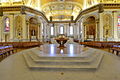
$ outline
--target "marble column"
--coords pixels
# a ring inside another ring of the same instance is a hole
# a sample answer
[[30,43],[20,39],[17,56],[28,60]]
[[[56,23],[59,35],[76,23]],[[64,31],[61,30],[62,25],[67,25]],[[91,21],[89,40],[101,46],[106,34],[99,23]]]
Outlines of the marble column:
[[40,34],[39,32],[40,36],[40,40],[42,43],[42,23],[40,23],[40,29],[39,27]]
[[57,26],[54,24],[53,28],[54,26],[54,36],[57,37],[58,31],[57,30]]
[[99,19],[96,19],[96,36],[95,34],[96,38],[96,39],[94,40],[99,41]]
[[118,41],[118,31],[117,27],[118,29],[117,23],[118,25],[118,14],[119,13],[115,12],[113,14],[113,19],[114,23],[113,21],[114,25],[113,23],[114,29],[114,41]]
[[99,27],[99,33],[100,37],[99,35],[100,41],[103,41],[103,13],[99,13],[99,24],[100,22]]
[[27,30],[27,37],[29,41],[30,38],[29,27],[29,21],[26,22]]
[[76,27],[77,29],[77,39],[81,38],[80,37],[80,26],[79,28],[80,24],[79,26],[79,20]]
[[23,32],[23,36],[22,40],[25,41],[27,40],[27,33],[28,35],[27,30],[26,19],[26,15],[24,13],[22,16],[22,25],[23,29],[22,34]]
[[70,23],[65,25],[68,25],[66,26],[67,28],[67,36],[70,36]]
[[76,39],[76,35],[77,33],[76,28],[76,24],[71,25],[73,26],[74,32],[74,39]]
[[0,42],[2,42],[2,30],[3,25],[2,21],[3,23],[2,16],[0,16],[0,25],[1,23],[0,28]]
[[10,41],[12,41],[14,40],[14,15],[9,15],[10,21],[10,39],[9,37]]

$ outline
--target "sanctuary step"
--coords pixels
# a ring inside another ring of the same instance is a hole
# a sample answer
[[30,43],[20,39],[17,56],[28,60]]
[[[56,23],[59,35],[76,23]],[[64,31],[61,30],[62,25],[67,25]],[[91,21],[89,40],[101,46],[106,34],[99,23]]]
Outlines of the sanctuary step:
[[57,70],[63,69],[67,69],[74,70],[78,69],[76,70],[81,69],[91,69],[89,70],[93,69],[97,69],[99,66],[101,62],[103,57],[103,53],[97,53],[97,52],[92,54],[92,55],[87,56],[83,56],[79,55],[79,57],[77,54],[77,57],[71,57],[66,55],[62,55],[62,56],[58,54],[59,55],[52,57],[54,56],[45,56],[41,55],[41,56],[33,52],[30,51],[24,54],[23,55],[25,59],[26,63],[30,69],[59,69]]
[[34,53],[28,53],[28,54],[31,58],[33,61],[38,62],[65,62],[63,63],[68,62],[72,62],[70,63],[75,62],[73,63],[78,62],[82,62],[80,63],[85,62],[89,62],[93,61],[96,57],[98,57],[99,54],[90,55],[86,57],[82,56],[70,57],[71,56],[67,57],[69,56],[63,56],[57,55],[53,57],[54,56],[41,56]]

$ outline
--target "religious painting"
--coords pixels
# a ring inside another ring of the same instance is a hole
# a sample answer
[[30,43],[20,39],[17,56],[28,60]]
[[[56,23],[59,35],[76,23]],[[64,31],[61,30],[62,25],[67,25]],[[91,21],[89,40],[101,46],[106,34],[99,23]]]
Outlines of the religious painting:
[[7,18],[5,18],[5,26],[4,30],[5,32],[9,32],[10,30],[10,20],[7,16]]

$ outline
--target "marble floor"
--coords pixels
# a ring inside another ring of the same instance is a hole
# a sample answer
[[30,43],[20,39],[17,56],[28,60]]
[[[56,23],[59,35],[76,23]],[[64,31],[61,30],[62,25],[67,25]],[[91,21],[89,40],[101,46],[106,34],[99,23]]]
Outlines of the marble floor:
[[78,44],[65,44],[66,48],[62,49],[56,47],[60,46],[56,44],[45,44],[41,46],[21,51],[15,54],[8,57],[1,62],[0,63],[0,80],[120,80],[120,75],[119,77],[120,71],[120,58],[117,56],[105,51],[98,49],[91,48],[82,46]]

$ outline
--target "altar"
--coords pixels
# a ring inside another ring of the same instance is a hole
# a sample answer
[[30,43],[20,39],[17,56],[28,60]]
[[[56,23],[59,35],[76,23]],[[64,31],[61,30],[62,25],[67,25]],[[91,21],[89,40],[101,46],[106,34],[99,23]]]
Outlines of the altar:
[[63,35],[62,35],[57,38],[55,38],[56,41],[59,45],[58,49],[59,48],[65,48],[64,44],[69,40],[68,38]]

